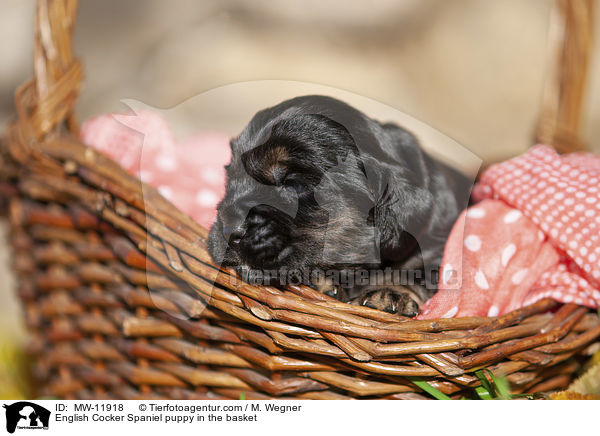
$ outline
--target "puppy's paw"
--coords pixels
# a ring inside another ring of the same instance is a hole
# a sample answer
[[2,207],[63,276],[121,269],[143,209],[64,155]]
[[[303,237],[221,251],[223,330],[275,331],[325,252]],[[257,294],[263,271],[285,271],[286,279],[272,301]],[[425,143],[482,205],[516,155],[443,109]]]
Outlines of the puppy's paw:
[[240,239],[235,249],[247,263],[267,268],[275,268],[282,265],[282,264],[292,251],[290,244],[291,239],[289,225],[278,219],[278,211],[270,206],[262,205],[256,207],[251,210],[246,219],[246,232]]
[[324,277],[317,277],[317,280],[312,282],[312,286],[317,290],[322,293],[339,301],[346,302],[348,301],[348,294],[342,286],[334,284],[331,280]]
[[392,313],[396,313],[404,316],[411,317],[415,316],[419,313],[420,305],[422,304],[421,300],[415,293],[408,289],[402,288],[379,288],[381,289],[368,290],[350,301],[350,303],[364,306]]
[[346,291],[343,287],[339,286],[332,286],[332,287],[326,290],[324,290],[320,291],[326,295],[327,295],[340,301],[344,302],[348,301],[348,297]]

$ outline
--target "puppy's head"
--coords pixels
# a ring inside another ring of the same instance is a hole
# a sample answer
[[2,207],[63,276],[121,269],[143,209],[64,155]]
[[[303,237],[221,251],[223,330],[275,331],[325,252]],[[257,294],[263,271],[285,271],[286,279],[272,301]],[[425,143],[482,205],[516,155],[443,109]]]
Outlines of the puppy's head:
[[[391,195],[390,182],[398,173],[397,156],[390,153],[383,127],[344,103],[327,97],[309,96],[293,99],[257,113],[240,135],[231,141],[232,159],[227,168],[226,194],[218,207],[218,217],[210,231],[209,250],[216,263],[237,268],[304,270],[314,268],[325,270],[338,268],[343,265],[379,265],[386,243],[381,240],[401,236],[385,226],[386,206],[403,199]],[[402,188],[402,182],[397,180],[397,188]]]

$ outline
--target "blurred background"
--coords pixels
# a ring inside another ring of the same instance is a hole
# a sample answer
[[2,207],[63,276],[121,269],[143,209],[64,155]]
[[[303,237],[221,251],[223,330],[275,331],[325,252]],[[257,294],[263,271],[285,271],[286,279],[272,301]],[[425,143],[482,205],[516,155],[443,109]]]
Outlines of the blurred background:
[[[132,98],[160,108],[173,107],[188,98],[220,86],[250,80],[278,79],[308,82],[335,87],[379,101],[404,112],[446,134],[488,163],[514,156],[530,147],[541,103],[541,94],[548,65],[548,23],[553,0],[380,0],[376,2],[351,0],[255,1],[233,0],[180,0],[167,2],[156,0],[81,0],[75,37],[77,54],[83,59],[86,77],[77,112],[81,120],[100,113],[125,110],[120,99]],[[12,117],[14,88],[31,76],[34,0],[0,0],[0,132]],[[0,243],[0,344],[21,342],[24,336],[8,267],[10,261],[5,242]],[[600,44],[596,44],[591,66],[584,124],[584,136],[595,150],[600,152]],[[211,110],[225,121],[232,109],[230,101],[212,106]],[[0,238],[5,241],[7,229],[0,223]],[[600,24],[600,7],[595,20]]]

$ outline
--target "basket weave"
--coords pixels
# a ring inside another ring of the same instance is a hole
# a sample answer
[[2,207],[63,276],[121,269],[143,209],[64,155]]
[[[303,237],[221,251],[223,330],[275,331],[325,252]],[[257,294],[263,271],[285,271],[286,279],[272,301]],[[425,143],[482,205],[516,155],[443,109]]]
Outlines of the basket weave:
[[[10,199],[11,242],[27,326],[32,338],[30,347],[39,394],[63,398],[98,399],[176,398],[180,399],[239,398],[242,392],[247,399],[282,398],[332,399],[367,398],[413,399],[427,397],[413,381],[418,378],[455,398],[480,383],[472,372],[482,368],[507,376],[516,392],[548,391],[565,387],[579,366],[579,358],[600,335],[599,316],[582,307],[545,300],[495,319],[479,317],[416,321],[371,309],[344,304],[304,286],[281,289],[252,286],[231,280],[232,271],[215,268],[205,248],[207,232],[148,186],[141,183],[111,160],[80,143],[72,112],[82,78],[81,66],[71,53],[71,33],[76,7],[76,0],[40,0],[37,7],[34,61],[35,79],[24,84],[16,93],[17,116],[0,148],[0,194]],[[537,133],[564,138],[561,150],[581,147],[576,130],[568,130],[562,114],[546,105],[544,112],[554,117],[541,123]],[[574,79],[558,73],[562,85],[548,86],[547,92],[561,97],[544,100],[563,108],[571,93],[581,93],[587,56],[582,56]],[[591,8],[591,0],[561,2],[564,11],[574,5]],[[574,38],[564,38],[566,45],[573,44]]]

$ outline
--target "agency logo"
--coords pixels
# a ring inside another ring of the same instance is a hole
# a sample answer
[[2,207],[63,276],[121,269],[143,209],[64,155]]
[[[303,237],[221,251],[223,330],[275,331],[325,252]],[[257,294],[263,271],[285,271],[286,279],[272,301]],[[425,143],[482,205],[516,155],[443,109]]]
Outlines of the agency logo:
[[4,405],[6,417],[6,429],[8,433],[14,433],[16,429],[32,430],[39,429],[47,430],[48,429],[51,412],[45,408],[34,403],[25,401],[21,401],[8,405]]

